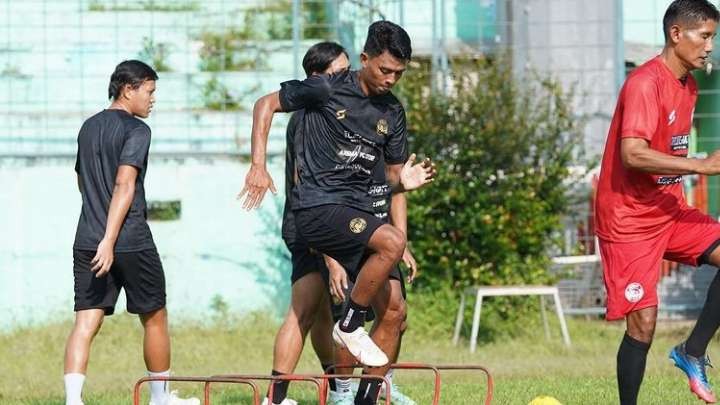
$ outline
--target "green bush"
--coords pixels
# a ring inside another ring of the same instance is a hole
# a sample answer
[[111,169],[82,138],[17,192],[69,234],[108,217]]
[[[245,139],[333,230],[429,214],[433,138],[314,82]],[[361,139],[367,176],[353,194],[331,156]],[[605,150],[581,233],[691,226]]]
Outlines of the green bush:
[[[519,84],[513,75],[511,64],[500,59],[454,60],[446,96],[430,87],[431,72],[427,64],[414,64],[401,83],[398,93],[405,103],[412,150],[431,157],[438,164],[439,174],[434,184],[409,195],[409,240],[424,274],[417,284],[428,289],[452,289],[457,292],[470,285],[496,285],[541,284],[553,281],[547,271],[550,260],[547,254],[557,243],[573,182],[570,167],[578,164],[581,135],[580,124],[572,112],[571,93],[565,92],[556,81],[534,75]],[[537,307],[524,298],[512,299],[492,299],[483,310],[483,317],[505,321],[496,323],[496,330],[506,329],[499,325],[517,320],[528,309]],[[452,318],[453,313],[445,313],[437,319],[443,322]],[[505,331],[515,330],[511,325]]]

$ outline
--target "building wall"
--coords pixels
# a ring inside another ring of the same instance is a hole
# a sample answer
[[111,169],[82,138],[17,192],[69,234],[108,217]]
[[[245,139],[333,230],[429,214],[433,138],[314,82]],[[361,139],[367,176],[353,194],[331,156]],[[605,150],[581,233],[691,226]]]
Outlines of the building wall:
[[[268,195],[259,211],[246,212],[236,198],[249,165],[230,159],[182,158],[151,158],[146,181],[147,200],[178,200],[182,203],[180,220],[170,221],[151,221],[150,226],[166,272],[169,309],[173,314],[202,319],[211,312],[212,303],[220,298],[234,313],[258,309],[283,310],[286,306],[289,288],[289,265],[286,259],[288,255],[280,238],[280,225],[283,196],[283,161],[274,161],[269,167],[280,192],[277,196]],[[72,258],[72,243],[81,205],[71,158],[33,159],[0,160],[0,182],[3,186],[0,201],[0,329],[30,323],[72,316],[73,289]],[[124,303],[118,310],[124,310]]]

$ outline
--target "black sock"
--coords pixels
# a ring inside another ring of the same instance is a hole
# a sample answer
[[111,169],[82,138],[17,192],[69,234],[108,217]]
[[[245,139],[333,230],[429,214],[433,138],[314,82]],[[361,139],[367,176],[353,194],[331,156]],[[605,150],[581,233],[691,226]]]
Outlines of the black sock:
[[650,347],[649,343],[642,342],[635,339],[625,333],[617,354],[617,374],[620,403],[622,405],[636,405],[638,394],[643,379],[646,363],[647,354]]
[[[289,380],[273,380],[271,383],[273,387],[273,401],[272,399],[273,404],[279,404],[287,397],[287,393],[289,385]],[[278,376],[286,374],[275,370],[272,370],[272,376]]]
[[[321,366],[323,370],[323,374],[336,374],[336,372],[334,368],[327,370],[334,364],[330,363],[332,364],[321,364]],[[329,387],[331,391],[337,391],[336,383],[334,378],[329,378],[328,381]]]
[[382,381],[378,379],[368,379],[362,378],[359,384],[354,403],[357,405],[375,405],[377,401],[382,383]]
[[697,358],[701,358],[705,355],[707,347],[710,341],[720,325],[720,271],[718,271],[710,285],[707,294],[706,300],[700,315],[685,345],[686,353]]
[[340,329],[344,332],[352,332],[364,325],[366,313],[369,311],[369,307],[360,305],[356,303],[351,298],[340,322]]

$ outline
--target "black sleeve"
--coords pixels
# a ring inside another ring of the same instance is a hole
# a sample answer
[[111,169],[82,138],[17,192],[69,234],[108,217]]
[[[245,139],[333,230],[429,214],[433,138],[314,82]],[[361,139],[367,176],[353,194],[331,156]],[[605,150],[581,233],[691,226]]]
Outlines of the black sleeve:
[[313,75],[302,81],[294,80],[283,82],[279,94],[280,103],[283,111],[287,112],[294,111],[308,107],[315,107],[320,106],[326,103],[332,93],[332,77],[327,75]]
[[119,165],[131,165],[141,170],[145,168],[146,163],[149,150],[151,135],[150,130],[147,126],[139,125],[139,126],[130,131],[127,136],[123,145],[119,161]]
[[408,149],[407,132],[405,112],[401,106],[396,115],[395,125],[389,135],[388,141],[385,146],[384,153],[386,163],[391,165],[405,163],[408,158]]

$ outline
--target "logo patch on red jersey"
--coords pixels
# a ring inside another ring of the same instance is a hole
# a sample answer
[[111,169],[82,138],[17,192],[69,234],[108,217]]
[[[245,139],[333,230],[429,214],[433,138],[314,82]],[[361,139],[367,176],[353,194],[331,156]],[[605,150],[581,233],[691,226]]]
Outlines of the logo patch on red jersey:
[[636,282],[635,282],[628,285],[625,290],[625,298],[630,302],[635,303],[641,300],[644,295],[644,291],[642,285]]
[[687,150],[689,145],[689,135],[675,135],[677,136],[672,136],[671,141],[671,149],[672,151],[681,150]]
[[676,111],[674,110],[669,114],[668,119],[668,126],[673,124],[675,122],[676,118]]

